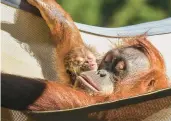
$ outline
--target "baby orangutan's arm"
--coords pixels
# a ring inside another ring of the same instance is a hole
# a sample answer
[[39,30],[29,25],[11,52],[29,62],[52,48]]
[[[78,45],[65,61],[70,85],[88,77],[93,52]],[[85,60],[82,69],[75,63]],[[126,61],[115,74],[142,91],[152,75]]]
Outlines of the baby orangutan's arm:
[[[67,72],[67,68],[71,68],[66,66],[66,60],[69,65],[72,65],[72,63],[68,61],[69,60],[65,58],[68,57],[70,58],[74,61],[71,62],[75,62],[80,61],[76,59],[79,58],[84,58],[82,59],[89,58],[88,56],[92,54],[88,54],[91,53],[85,44],[84,44],[79,31],[75,25],[72,19],[68,13],[64,11],[62,7],[54,0],[28,0],[28,2],[37,8],[38,8],[42,16],[46,22],[51,32],[52,40],[55,44],[56,48],[57,64],[57,72],[59,81],[66,84],[71,84],[71,76],[70,78]],[[91,70],[95,68],[96,70],[96,62],[91,62],[88,59],[86,60],[90,62],[87,65],[88,65],[90,69]],[[77,64],[73,66],[77,68],[81,67]],[[79,53],[81,54],[79,55],[77,55],[76,52]],[[71,57],[72,55],[76,55],[72,57]],[[95,57],[90,57],[93,58]],[[73,73],[75,72],[70,72]]]

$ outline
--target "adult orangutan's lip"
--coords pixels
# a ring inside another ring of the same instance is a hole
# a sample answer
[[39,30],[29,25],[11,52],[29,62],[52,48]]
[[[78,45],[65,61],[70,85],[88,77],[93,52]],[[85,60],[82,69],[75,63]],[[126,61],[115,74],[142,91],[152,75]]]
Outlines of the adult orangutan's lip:
[[81,74],[81,75],[77,77],[79,81],[89,88],[95,92],[101,91],[100,90],[97,85],[93,82],[91,78],[85,75]]

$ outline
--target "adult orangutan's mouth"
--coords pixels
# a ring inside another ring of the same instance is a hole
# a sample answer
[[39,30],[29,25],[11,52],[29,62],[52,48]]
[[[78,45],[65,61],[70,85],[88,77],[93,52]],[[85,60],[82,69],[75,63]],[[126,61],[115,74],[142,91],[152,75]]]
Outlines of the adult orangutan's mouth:
[[92,78],[86,75],[81,74],[81,75],[76,78],[82,83],[82,84],[95,92],[101,91],[100,90],[96,83],[93,83],[95,82],[91,79]]

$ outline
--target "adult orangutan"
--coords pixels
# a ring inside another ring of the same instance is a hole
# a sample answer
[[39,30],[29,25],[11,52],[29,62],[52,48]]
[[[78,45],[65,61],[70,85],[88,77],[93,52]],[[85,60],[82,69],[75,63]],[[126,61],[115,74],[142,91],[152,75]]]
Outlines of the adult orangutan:
[[[29,0],[29,3],[37,7],[40,11],[43,17],[46,21],[51,31],[53,41],[56,43],[57,53],[57,64],[59,77],[59,81],[64,83],[64,84],[53,82],[49,80],[43,81],[37,81],[38,79],[31,79],[2,73],[2,106],[13,109],[23,110],[25,109],[42,111],[47,110],[57,110],[66,109],[90,105],[101,102],[112,101],[123,98],[127,98],[127,97],[145,93],[156,90],[168,87],[169,85],[165,70],[165,67],[163,59],[157,49],[143,36],[141,36],[124,40],[125,43],[121,46],[113,49],[106,54],[102,60],[97,70],[97,64],[93,55],[89,49],[84,44],[79,33],[79,31],[74,24],[70,16],[57,4],[55,0]],[[71,83],[69,75],[70,74],[75,77],[71,80],[73,80],[73,85],[77,79],[79,83],[75,85],[79,89],[74,89],[65,84]],[[96,114],[97,117],[100,114]],[[108,115],[109,111],[106,115]]]

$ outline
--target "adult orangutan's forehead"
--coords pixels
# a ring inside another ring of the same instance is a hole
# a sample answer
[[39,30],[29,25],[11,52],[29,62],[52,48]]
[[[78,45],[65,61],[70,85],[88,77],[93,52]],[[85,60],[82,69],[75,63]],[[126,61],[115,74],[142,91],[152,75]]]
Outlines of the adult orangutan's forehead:
[[143,72],[144,71],[148,71],[150,68],[150,63],[149,59],[144,52],[136,48],[132,47],[127,47],[129,48],[123,48],[121,52],[121,58],[122,56],[125,60],[128,71],[130,75],[134,75],[134,74]]

